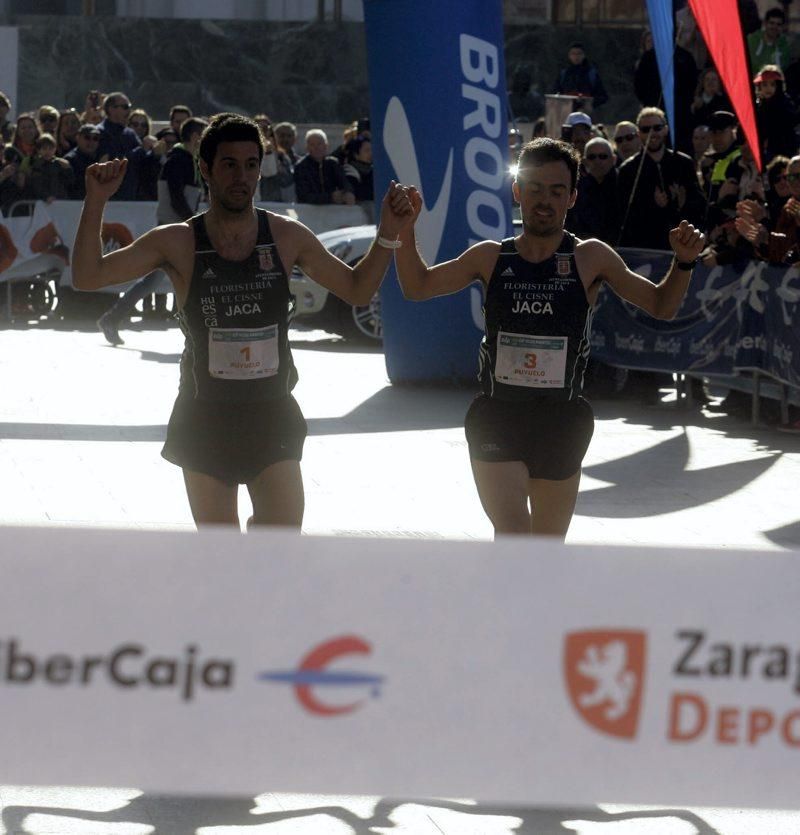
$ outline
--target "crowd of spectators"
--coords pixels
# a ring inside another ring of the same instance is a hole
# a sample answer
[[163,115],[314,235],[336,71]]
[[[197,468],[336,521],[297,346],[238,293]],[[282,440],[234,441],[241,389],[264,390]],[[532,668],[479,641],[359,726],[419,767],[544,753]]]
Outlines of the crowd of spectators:
[[[706,266],[737,264],[760,258],[780,265],[800,262],[800,58],[793,60],[785,12],[779,5],[766,11],[762,21],[745,1],[742,16],[753,73],[752,82],[763,171],[758,170],[721,79],[688,9],[682,9],[674,55],[674,124],[668,124],[652,35],[648,30],[642,33],[640,54],[633,68],[633,89],[639,101],[638,111],[615,125],[603,125],[592,118],[607,98],[598,67],[589,61],[581,43],[570,44],[566,64],[551,91],[575,97],[574,110],[563,121],[560,137],[572,143],[582,158],[576,203],[567,216],[567,228],[582,237],[596,237],[615,246],[668,249],[668,231],[683,217],[705,231],[709,243],[701,258]],[[512,158],[522,139],[516,129],[509,133]],[[534,137],[541,132],[541,120],[534,125]]]
[[[198,140],[206,121],[195,117],[190,108],[179,103],[171,108],[166,126],[154,131],[154,120],[143,108],[135,108],[126,93],[89,91],[81,111],[44,105],[34,112],[21,113],[13,123],[8,118],[12,102],[0,92],[0,133],[4,152],[0,168],[0,208],[5,216],[16,203],[24,213],[27,202],[85,198],[85,170],[92,163],[114,158],[127,159],[125,179],[112,200],[159,201],[159,206],[169,206],[168,212],[159,208],[160,223],[189,217],[203,186],[195,160]],[[287,120],[276,124],[264,113],[253,116],[263,134],[266,151],[263,162],[259,197],[263,201],[351,205],[374,200],[369,119],[359,119],[347,127],[342,144],[331,153],[325,132],[316,128],[305,133],[305,155],[297,154],[297,128]]]

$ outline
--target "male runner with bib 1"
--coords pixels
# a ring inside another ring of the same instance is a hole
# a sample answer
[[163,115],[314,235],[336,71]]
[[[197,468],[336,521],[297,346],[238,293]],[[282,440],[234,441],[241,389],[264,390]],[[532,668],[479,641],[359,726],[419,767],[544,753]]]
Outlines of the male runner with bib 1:
[[454,260],[428,268],[415,246],[414,224],[423,204],[417,189],[407,190],[415,212],[399,232],[403,246],[395,254],[399,280],[406,298],[420,300],[455,292],[480,279],[485,288],[485,334],[479,355],[482,392],[472,403],[466,417],[466,432],[474,478],[482,505],[498,534],[536,534],[565,538],[578,494],[581,464],[595,427],[592,409],[581,396],[583,373],[588,355],[592,311],[602,283],[655,318],[672,318],[677,313],[689,283],[692,268],[704,244],[704,236],[684,220],[669,235],[675,258],[666,276],[657,285],[629,270],[616,252],[598,239],[581,240],[564,230],[565,215],[575,202],[579,157],[570,144],[547,138],[528,143],[521,151],[513,193],[522,210],[523,232],[515,238],[477,243]]
[[297,221],[253,207],[264,149],[260,130],[253,121],[233,114],[218,114],[204,131],[199,148],[200,170],[209,188],[209,210],[184,222],[157,227],[125,247],[103,256],[100,236],[104,206],[123,180],[127,162],[116,160],[88,167],[86,177],[87,192],[73,253],[73,274],[76,287],[89,290],[129,281],[161,268],[170,275],[180,310],[180,322],[186,338],[180,371],[180,386],[161,455],[181,467],[195,524],[239,524],[237,502],[238,484],[246,484],[252,500],[254,524],[301,527],[304,497],[300,465],[307,423],[291,393],[298,379],[288,341],[288,325],[293,305],[287,280],[294,264],[349,304],[367,304],[379,287],[391,257],[403,215],[411,216],[411,206],[405,191],[392,182],[383,201],[377,241],[357,267],[351,268],[329,253],[309,229]]

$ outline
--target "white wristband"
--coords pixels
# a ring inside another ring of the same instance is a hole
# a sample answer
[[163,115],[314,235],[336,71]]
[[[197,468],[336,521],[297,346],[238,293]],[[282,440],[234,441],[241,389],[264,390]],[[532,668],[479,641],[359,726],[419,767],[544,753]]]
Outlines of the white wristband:
[[376,241],[379,246],[389,249],[394,250],[398,249],[402,246],[402,242],[399,240],[392,240],[379,236]]

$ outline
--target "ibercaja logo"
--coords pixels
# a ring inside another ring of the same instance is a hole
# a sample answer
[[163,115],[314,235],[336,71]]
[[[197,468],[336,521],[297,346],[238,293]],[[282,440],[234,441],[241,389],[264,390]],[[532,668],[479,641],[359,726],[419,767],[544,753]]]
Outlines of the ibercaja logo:
[[589,725],[602,732],[616,737],[631,739],[636,736],[641,711],[646,650],[646,637],[644,632],[629,630],[592,630],[570,633],[566,636],[564,654],[564,671],[567,689],[573,705],[579,714]]
[[[385,678],[381,675],[359,669],[344,669],[336,663],[353,656],[369,656],[372,651],[372,645],[359,636],[345,635],[325,641],[312,648],[299,662],[295,668],[262,672],[257,677],[259,681],[289,685],[294,691],[295,697],[305,711],[317,716],[326,717],[340,716],[351,713],[362,705],[363,698],[352,699],[352,694],[367,690],[373,698],[377,698]],[[330,693],[345,693],[345,698],[330,695],[326,698],[322,693]]]

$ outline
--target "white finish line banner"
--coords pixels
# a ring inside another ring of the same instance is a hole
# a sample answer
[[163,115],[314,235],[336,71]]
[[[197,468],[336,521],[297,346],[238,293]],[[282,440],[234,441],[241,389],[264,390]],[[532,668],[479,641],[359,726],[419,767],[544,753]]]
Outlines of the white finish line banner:
[[605,802],[798,808],[800,764],[800,555],[782,552],[755,553],[566,547],[527,540],[481,543],[316,538],[284,533],[168,533],[0,528],[0,784],[132,786],[158,792],[253,794],[268,791],[405,796],[455,796],[504,803],[575,805]]

